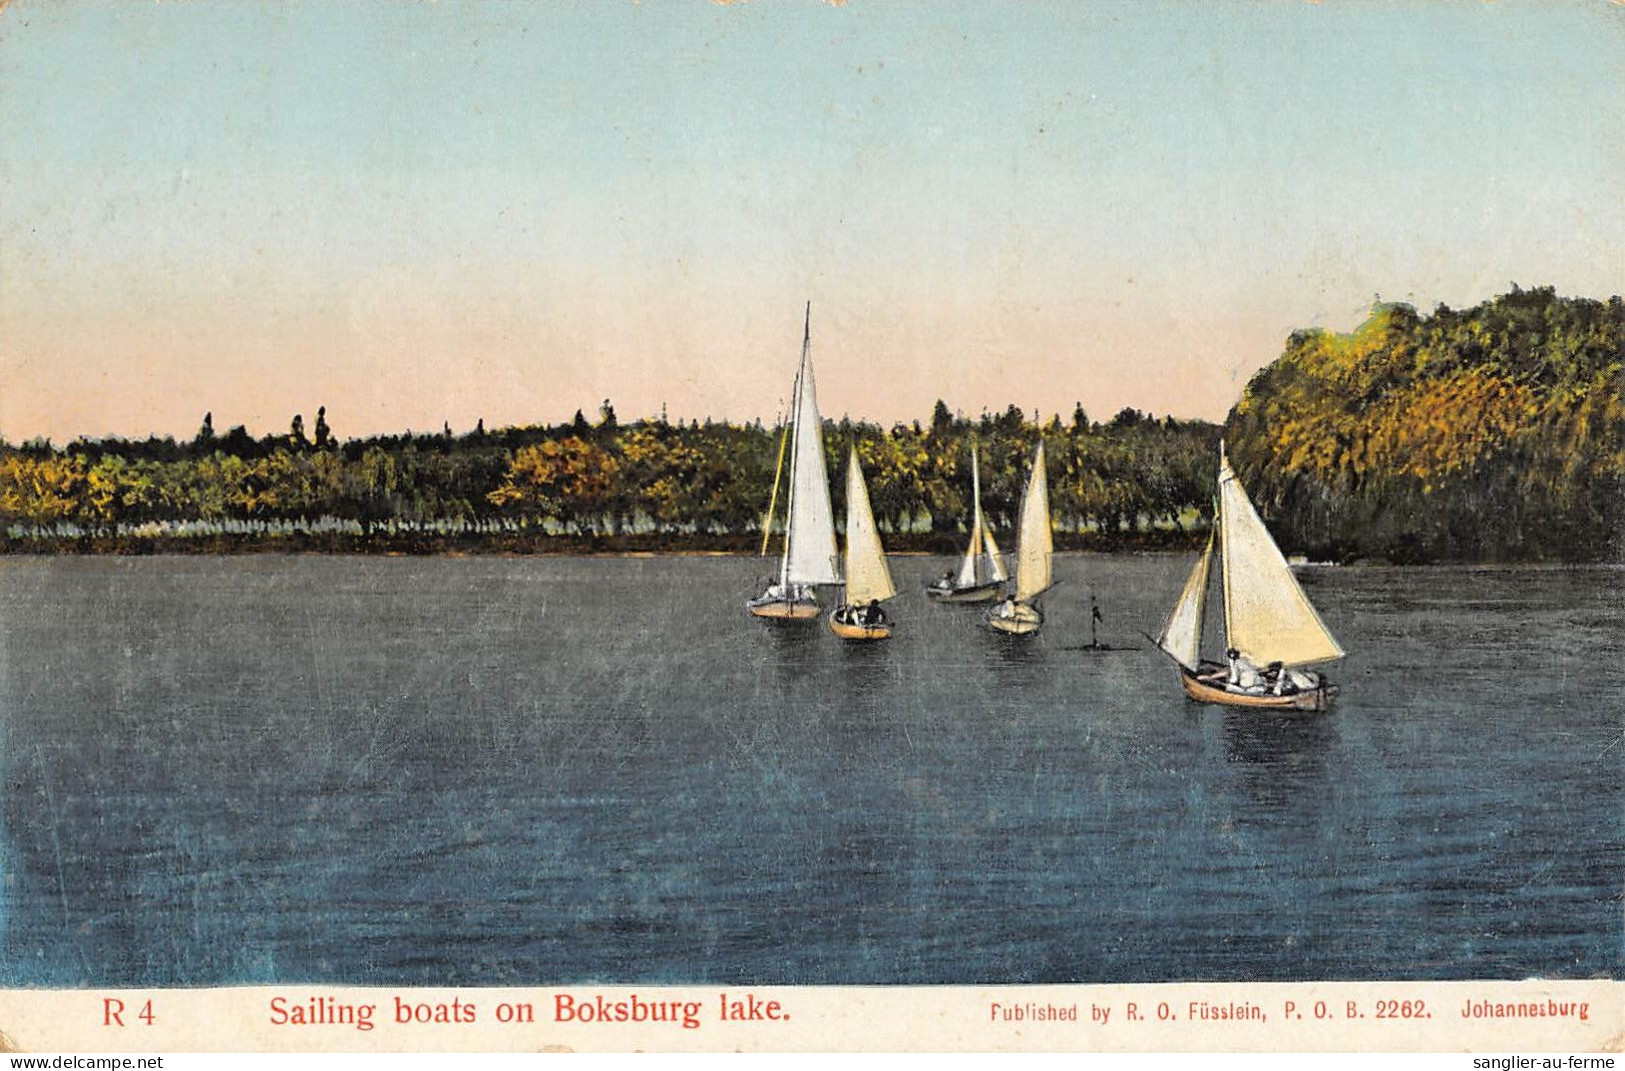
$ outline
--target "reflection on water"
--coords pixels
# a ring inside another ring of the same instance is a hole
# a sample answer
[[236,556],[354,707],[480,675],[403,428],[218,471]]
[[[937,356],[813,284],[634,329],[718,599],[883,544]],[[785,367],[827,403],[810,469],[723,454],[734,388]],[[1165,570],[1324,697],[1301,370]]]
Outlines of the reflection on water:
[[834,675],[840,708],[870,722],[896,702],[893,679],[896,675],[896,668],[885,648],[890,641],[844,642],[837,648],[838,670]]
[[1250,796],[1261,804],[1276,806],[1300,800],[1299,806],[1311,806],[1327,774],[1324,757],[1333,744],[1337,725],[1335,718],[1321,714],[1250,713],[1231,709],[1222,712],[1223,735],[1226,761],[1233,764]]
[[[884,643],[841,643],[822,621],[773,626],[743,612],[756,563],[732,559],[185,559],[9,561],[0,573],[1,664],[0,982],[25,985],[156,985],[327,981],[384,984],[532,984],[546,981],[880,983],[1620,975],[1620,883],[1622,607],[1620,570],[1319,570],[1315,602],[1352,655],[1331,670],[1343,691],[1330,714],[1281,716],[1190,705],[1166,659],[1136,641],[1163,617],[1190,567],[1187,557],[1060,557],[1042,633],[1019,639],[987,631],[979,607],[932,606],[914,589],[888,604],[898,630]],[[1066,590],[1098,597],[1110,652],[1079,652],[1089,605]],[[563,610],[592,606],[592,629]]]
[[1319,772],[1319,759],[1329,745],[1336,723],[1334,717],[1312,713],[1250,712],[1234,709],[1223,709],[1221,713],[1227,761],[1251,765],[1294,770],[1308,768],[1311,773]]
[[1047,648],[1035,640],[1033,636],[1018,636],[1001,633],[988,629],[986,639],[986,646],[996,660],[1001,663],[1014,666],[1032,666],[1043,662]]

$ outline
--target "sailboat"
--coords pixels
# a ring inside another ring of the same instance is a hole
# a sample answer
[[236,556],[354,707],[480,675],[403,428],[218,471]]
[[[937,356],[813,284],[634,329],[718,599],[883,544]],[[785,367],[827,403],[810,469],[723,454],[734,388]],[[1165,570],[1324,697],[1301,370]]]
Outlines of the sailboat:
[[973,506],[970,541],[957,572],[948,574],[926,588],[927,596],[939,602],[958,603],[982,602],[995,598],[1008,576],[1001,559],[1001,554],[981,508],[978,456],[975,446],[972,450]]
[[873,640],[890,638],[893,626],[879,605],[896,594],[873,515],[866,484],[854,445],[849,460],[846,503],[845,600],[829,616],[829,626],[836,635],[847,640]]
[[[787,431],[790,462],[786,504],[785,539],[777,577],[762,594],[746,603],[747,610],[756,617],[789,621],[812,621],[820,615],[814,585],[838,583],[833,515],[823,444],[822,424],[817,407],[810,351],[810,301],[807,308],[801,357],[792,392],[791,422]],[[763,533],[771,528],[781,472],[776,478]]]
[[[1216,527],[1156,640],[1156,645],[1180,665],[1182,686],[1191,700],[1240,707],[1313,710],[1326,710],[1337,690],[1320,674],[1301,667],[1342,658],[1345,652],[1320,619],[1247,496],[1220,445]],[[1221,559],[1227,662],[1201,659],[1200,650],[1211,564],[1216,552]]]
[[1039,442],[1020,510],[1014,588],[1003,601],[987,611],[984,619],[991,628],[1011,635],[1027,635],[1038,631],[1044,618],[1034,601],[1052,586],[1052,557],[1053,549],[1043,442]]

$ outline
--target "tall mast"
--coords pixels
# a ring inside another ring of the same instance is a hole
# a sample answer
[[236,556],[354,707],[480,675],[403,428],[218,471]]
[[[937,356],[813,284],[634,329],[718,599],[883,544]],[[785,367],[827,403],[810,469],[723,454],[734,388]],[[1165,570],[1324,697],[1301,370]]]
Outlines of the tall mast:
[[781,559],[780,578],[780,587],[787,587],[789,580],[789,565],[792,549],[796,500],[794,469],[794,460],[798,455],[798,446],[800,435],[800,398],[806,358],[806,340],[804,339],[802,362],[793,385],[791,405],[790,446],[792,462],[792,474],[789,481],[785,517],[785,534]]
[[1232,616],[1230,579],[1232,558],[1229,545],[1230,533],[1226,524],[1223,491],[1229,466],[1223,437],[1219,441],[1219,463],[1215,491],[1214,521],[1218,531],[1218,546],[1221,568],[1221,600],[1223,605],[1226,653],[1231,647]]
[[810,346],[810,299],[805,311],[803,347],[792,394],[791,411],[791,444],[792,472],[788,490],[785,519],[785,537],[781,561],[780,580],[781,587],[789,587],[789,566],[792,554],[796,500],[794,471],[795,461],[799,456],[799,444],[803,431],[801,424],[801,399]]
[[986,581],[981,561],[983,550],[983,532],[984,522],[980,499],[980,489],[978,455],[977,448],[973,442],[972,451],[973,496],[972,536],[969,551],[972,558],[973,583],[979,585]]

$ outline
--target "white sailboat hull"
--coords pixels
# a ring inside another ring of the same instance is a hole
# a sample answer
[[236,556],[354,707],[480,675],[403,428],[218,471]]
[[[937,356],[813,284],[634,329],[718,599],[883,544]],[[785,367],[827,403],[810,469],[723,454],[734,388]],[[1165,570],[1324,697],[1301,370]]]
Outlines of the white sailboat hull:
[[993,630],[1010,635],[1023,636],[1036,633],[1043,624],[1043,613],[1036,607],[1025,603],[1018,603],[1007,612],[1000,612],[1000,607],[989,611],[985,616],[986,623]]
[[820,607],[815,601],[758,598],[748,601],[745,606],[749,613],[759,618],[778,621],[812,621],[817,619],[822,611]]
[[998,597],[1003,587],[1002,582],[994,581],[985,584],[967,587],[945,587],[935,584],[928,586],[925,590],[927,597],[934,601],[944,603],[978,603],[990,601]]

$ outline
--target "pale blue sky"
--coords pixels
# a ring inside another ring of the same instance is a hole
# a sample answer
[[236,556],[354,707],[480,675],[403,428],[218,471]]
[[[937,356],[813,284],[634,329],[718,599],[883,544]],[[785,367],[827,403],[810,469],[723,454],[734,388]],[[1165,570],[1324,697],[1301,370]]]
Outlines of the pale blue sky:
[[1625,290],[1625,9],[1618,3],[998,3],[810,2],[146,4],[13,0],[0,26],[0,435],[191,434],[204,410],[262,433],[325,402],[340,433],[559,420],[610,395],[622,413],[773,419],[794,370],[802,302],[811,299],[823,409],[888,420],[925,416],[937,396],[968,412],[1005,404],[1106,415],[1122,406],[1217,419],[1296,326],[1356,324],[1374,297],[1464,305],[1522,283],[1600,297]]

